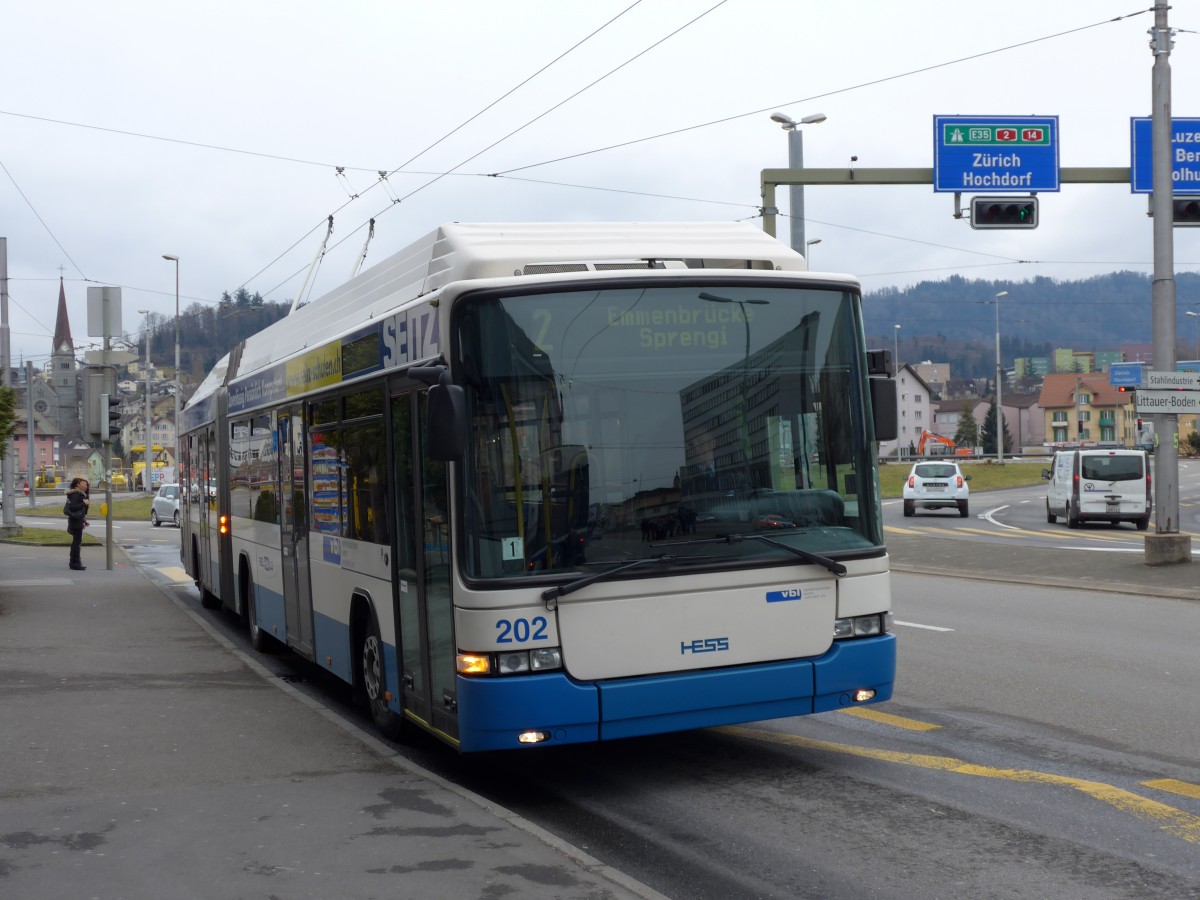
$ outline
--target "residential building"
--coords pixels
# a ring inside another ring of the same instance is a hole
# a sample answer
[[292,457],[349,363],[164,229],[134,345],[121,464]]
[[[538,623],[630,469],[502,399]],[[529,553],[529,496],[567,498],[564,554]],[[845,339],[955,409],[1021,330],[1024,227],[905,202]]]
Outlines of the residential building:
[[1084,444],[1110,444],[1115,446],[1134,447],[1137,439],[1137,417],[1133,393],[1123,393],[1110,384],[1107,373],[1092,375],[1060,373],[1045,376],[1038,404],[1042,411],[1046,443],[1053,446]]
[[951,366],[947,363],[935,363],[931,361],[925,361],[914,365],[914,370],[919,378],[927,384],[934,397],[945,397],[951,377]]
[[905,364],[896,372],[895,379],[897,389],[898,440],[881,442],[879,450],[880,457],[909,455],[915,448],[924,430],[932,430],[934,405],[929,385],[922,380],[911,365]]

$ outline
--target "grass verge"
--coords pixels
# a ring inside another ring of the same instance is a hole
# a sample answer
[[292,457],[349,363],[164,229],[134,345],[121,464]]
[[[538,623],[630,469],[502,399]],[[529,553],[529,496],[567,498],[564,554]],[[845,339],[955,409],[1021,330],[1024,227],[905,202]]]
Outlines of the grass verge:
[[[15,532],[4,537],[3,542],[8,543],[47,546],[69,546],[72,540],[71,536],[64,527],[59,529],[19,526]],[[82,540],[82,545],[87,546],[101,545],[99,541],[85,531]]]
[[[1045,460],[1021,461],[1006,461],[1002,466],[990,461],[965,461],[947,458],[947,461],[959,462],[964,474],[970,477],[969,487],[972,493],[1042,484],[1041,471],[1050,464]],[[903,484],[912,468],[911,460],[900,463],[885,463],[880,465],[880,476],[882,498],[897,498],[902,496]],[[939,461],[936,457],[926,461]]]

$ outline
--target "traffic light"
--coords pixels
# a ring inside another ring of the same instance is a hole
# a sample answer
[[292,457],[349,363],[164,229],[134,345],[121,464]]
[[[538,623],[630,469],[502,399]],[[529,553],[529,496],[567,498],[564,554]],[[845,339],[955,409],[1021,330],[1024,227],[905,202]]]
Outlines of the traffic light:
[[120,410],[121,399],[108,393],[103,393],[100,398],[101,433],[101,441],[111,441],[119,435],[121,428],[120,420],[121,416]]
[[1029,229],[1036,228],[1038,224],[1038,200],[1037,196],[1017,197],[1002,197],[981,196],[971,198],[970,207],[970,224],[973,229]]
[[1182,199],[1173,199],[1173,222],[1174,226],[1195,227],[1200,227],[1200,197],[1190,197]]

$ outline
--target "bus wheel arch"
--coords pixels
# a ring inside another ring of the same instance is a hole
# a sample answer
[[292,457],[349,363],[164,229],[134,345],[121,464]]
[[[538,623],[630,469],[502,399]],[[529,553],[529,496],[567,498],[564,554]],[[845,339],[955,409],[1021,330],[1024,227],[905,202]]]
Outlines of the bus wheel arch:
[[[351,647],[354,661],[353,674],[355,690],[366,707],[376,727],[387,739],[399,739],[405,731],[405,717],[389,707],[386,697],[389,690],[386,662],[377,614],[371,601],[366,595],[356,592],[352,598],[350,619]],[[398,692],[398,685],[389,689]]]

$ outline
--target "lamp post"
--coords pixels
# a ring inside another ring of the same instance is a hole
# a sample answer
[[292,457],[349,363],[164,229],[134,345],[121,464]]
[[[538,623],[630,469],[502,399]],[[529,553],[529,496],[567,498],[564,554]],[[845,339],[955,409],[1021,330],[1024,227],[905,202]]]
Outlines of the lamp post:
[[1200,313],[1188,310],[1185,315],[1196,320],[1194,323],[1195,327],[1196,341],[1195,358],[1200,361]]
[[163,254],[162,258],[175,263],[175,317],[174,368],[175,372],[174,423],[176,439],[175,457],[174,462],[176,468],[175,477],[177,481],[181,478],[180,467],[179,438],[182,380],[180,369],[180,326],[179,293],[179,256]]
[[[142,481],[142,490],[149,490],[149,482],[151,461],[151,428],[152,424],[150,366],[150,334],[148,324],[145,329],[146,374],[145,379],[145,432]],[[139,315],[148,316],[150,311],[146,309],[138,309]]]
[[894,343],[893,366],[893,374],[899,373],[898,337],[901,329],[901,324],[894,324]]
[[806,268],[811,271],[812,270],[811,259],[811,247],[822,242],[822,239],[817,238],[815,239],[809,239],[805,241],[805,250]]
[[996,429],[997,451],[997,464],[1003,464],[1003,423],[1002,400],[1002,386],[1003,374],[1001,360],[999,320],[999,300],[1008,295],[1008,291],[1002,291],[995,294],[992,302],[995,308],[996,367]]
[[[819,113],[806,116],[797,121],[779,111],[770,116],[771,120],[779,124],[788,134],[789,168],[794,170],[803,168],[803,149],[801,125],[821,123],[826,120],[825,114]],[[791,226],[791,248],[803,254],[806,250],[804,215],[804,185],[791,185],[789,189]]]

